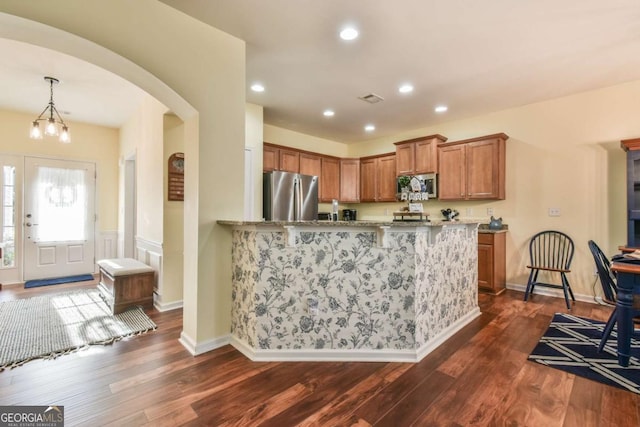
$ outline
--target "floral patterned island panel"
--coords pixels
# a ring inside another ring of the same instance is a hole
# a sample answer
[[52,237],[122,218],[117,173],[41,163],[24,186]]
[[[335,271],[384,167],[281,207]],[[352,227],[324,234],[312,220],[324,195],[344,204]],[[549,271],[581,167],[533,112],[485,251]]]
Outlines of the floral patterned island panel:
[[252,360],[345,360],[418,361],[478,315],[477,292],[477,223],[440,225],[348,227],[281,226],[249,224],[232,226],[232,344]]

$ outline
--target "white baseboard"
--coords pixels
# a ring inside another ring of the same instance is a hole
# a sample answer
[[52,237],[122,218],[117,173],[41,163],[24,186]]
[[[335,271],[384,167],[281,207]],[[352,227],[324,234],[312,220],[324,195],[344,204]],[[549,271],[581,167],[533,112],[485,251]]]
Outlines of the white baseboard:
[[227,335],[202,342],[198,343],[182,331],[180,336],[179,341],[193,356],[195,356],[214,350],[230,343],[231,339],[230,335]]
[[162,302],[157,300],[159,299],[154,299],[154,306],[158,311],[163,312],[183,308],[183,302],[182,300],[169,302]]
[[[564,299],[564,294],[561,289],[557,289],[538,286],[534,288],[533,294],[548,296]],[[574,296],[577,301],[598,304],[593,295],[578,294],[574,292]],[[513,290],[525,293],[526,289],[526,285],[521,284],[507,283],[506,286],[507,289]]]
[[482,314],[478,306],[477,308],[468,313],[446,328],[433,338],[418,349],[416,353],[417,361],[421,360],[451,337],[457,332],[476,318]]
[[234,336],[231,337],[231,345],[251,360],[260,362],[283,361],[289,362],[298,361],[308,361],[321,362],[325,361],[366,362],[418,362],[470,322],[481,314],[478,307],[471,312],[464,316],[444,330],[433,339],[416,350],[401,350],[385,349],[381,350],[367,349],[348,349],[342,350],[334,349],[274,350],[254,349],[245,342]]

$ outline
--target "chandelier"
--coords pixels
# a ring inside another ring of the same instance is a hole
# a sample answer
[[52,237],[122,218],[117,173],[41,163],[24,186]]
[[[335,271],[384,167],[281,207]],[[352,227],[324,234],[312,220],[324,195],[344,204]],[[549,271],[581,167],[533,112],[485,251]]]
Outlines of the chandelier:
[[[49,82],[50,86],[50,100],[48,104],[36,120],[33,121],[31,126],[30,137],[33,139],[43,139],[43,133],[40,128],[39,121],[47,121],[44,130],[44,135],[51,136],[59,136],[60,142],[69,143],[70,139],[69,129],[62,119],[55,106],[53,99],[53,85],[59,83],[59,80],[53,77],[44,77],[45,81]],[[49,112],[48,117],[46,117],[47,109]],[[61,125],[61,129],[59,129],[59,125]]]

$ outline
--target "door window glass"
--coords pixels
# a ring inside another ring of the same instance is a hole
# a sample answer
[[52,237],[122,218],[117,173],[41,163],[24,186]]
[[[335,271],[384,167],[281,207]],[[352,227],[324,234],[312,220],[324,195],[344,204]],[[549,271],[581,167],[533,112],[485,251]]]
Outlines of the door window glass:
[[87,197],[86,188],[85,170],[48,167],[41,166],[37,170],[34,199],[35,213],[34,218],[37,222],[33,227],[35,241],[42,242],[69,241],[86,240],[85,231]]
[[2,261],[0,268],[10,268],[15,267],[15,166],[4,165],[2,169],[2,213]]

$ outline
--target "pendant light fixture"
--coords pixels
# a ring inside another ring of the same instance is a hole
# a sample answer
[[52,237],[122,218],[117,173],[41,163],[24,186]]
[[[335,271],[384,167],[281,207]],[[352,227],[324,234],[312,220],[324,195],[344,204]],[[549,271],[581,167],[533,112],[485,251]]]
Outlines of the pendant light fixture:
[[[33,139],[43,139],[43,134],[49,136],[59,136],[60,142],[69,143],[70,139],[69,129],[62,119],[55,106],[53,99],[53,85],[59,83],[59,80],[53,77],[45,76],[44,80],[48,82],[50,86],[50,100],[48,104],[36,120],[33,121],[31,126],[30,137]],[[40,127],[40,121],[47,121],[43,133]],[[49,112],[48,118],[46,115],[48,110]]]

